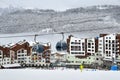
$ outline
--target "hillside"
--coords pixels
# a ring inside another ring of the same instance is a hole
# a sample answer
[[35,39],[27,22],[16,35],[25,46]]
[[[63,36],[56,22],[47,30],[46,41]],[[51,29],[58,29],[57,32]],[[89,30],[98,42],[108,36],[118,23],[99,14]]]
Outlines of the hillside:
[[94,34],[105,33],[113,33],[120,32],[120,6],[108,5],[105,5],[101,6],[95,6],[87,7],[83,8],[83,7],[71,9],[69,9],[65,11],[59,12],[52,10],[48,10],[30,9],[0,9],[0,14],[1,12],[0,19],[0,33],[2,34],[15,33],[19,33],[36,32],[42,33],[57,32],[64,32],[75,31],[79,31],[84,34],[89,32]]

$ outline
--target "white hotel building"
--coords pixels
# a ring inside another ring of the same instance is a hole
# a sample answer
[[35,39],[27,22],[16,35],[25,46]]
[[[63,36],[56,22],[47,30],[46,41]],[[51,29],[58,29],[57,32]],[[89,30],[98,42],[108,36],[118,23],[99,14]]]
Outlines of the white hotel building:
[[94,63],[98,63],[100,66],[102,63],[102,62],[100,58],[102,58],[97,56],[101,56],[98,52],[98,39],[96,38],[87,38],[89,39],[82,38],[78,38],[71,36],[69,36],[67,40],[68,48],[67,52],[68,50],[67,60],[68,61],[67,65],[69,66],[73,65],[74,66],[79,66],[81,64],[92,65]]
[[120,34],[108,34],[110,35],[104,34],[100,34],[99,42],[98,45],[99,43],[98,50],[103,56],[104,63],[105,65],[109,65],[110,66],[114,60],[114,64],[116,62],[118,64],[120,64]]
[[86,55],[85,46],[86,48],[85,41],[86,43],[85,39],[75,38],[76,37],[71,37],[69,47],[70,55],[79,56],[85,56]]

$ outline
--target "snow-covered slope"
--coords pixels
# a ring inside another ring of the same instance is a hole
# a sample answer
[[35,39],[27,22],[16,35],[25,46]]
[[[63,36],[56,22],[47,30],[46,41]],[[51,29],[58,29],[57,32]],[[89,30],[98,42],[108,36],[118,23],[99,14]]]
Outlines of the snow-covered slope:
[[120,28],[119,26],[120,20],[120,6],[106,5],[102,6],[95,6],[83,8],[77,8],[71,9],[61,12],[57,12],[53,10],[48,10],[30,9],[12,9],[2,10],[0,18],[0,33],[15,33],[32,32],[41,32],[45,33],[54,32],[59,32],[74,31],[79,30],[85,34],[88,32],[96,34],[103,33],[104,30],[104,33],[110,33],[119,32]]
[[16,70],[12,69],[13,70],[6,69],[8,70],[0,70],[0,80],[119,80],[120,78],[119,73],[120,75],[120,72],[118,71],[85,71],[81,72],[80,70],[44,70],[34,69],[36,70],[32,69],[34,70],[28,69],[20,69]]

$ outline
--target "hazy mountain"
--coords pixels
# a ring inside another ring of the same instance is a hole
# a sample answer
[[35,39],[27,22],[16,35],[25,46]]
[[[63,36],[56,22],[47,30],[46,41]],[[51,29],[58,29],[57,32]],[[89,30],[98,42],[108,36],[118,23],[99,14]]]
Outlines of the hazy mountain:
[[92,33],[96,34],[103,33],[113,33],[120,32],[120,6],[110,5],[105,5],[101,6],[95,6],[87,7],[83,8],[83,7],[78,8],[70,9],[67,10],[62,12],[58,12],[53,10],[48,9],[48,10],[30,9],[26,9],[8,8],[4,9],[0,8],[0,33],[11,33],[36,32],[40,32],[44,33],[48,32],[60,32],[79,31],[82,33]]

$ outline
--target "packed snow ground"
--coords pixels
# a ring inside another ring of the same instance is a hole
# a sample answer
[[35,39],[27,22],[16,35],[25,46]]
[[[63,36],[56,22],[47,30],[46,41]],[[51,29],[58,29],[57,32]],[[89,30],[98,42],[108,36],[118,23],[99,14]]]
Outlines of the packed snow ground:
[[120,74],[119,76],[120,72],[118,71],[108,71],[90,70],[86,69],[81,72],[80,70],[68,69],[63,69],[49,70],[33,69],[1,69],[0,72],[0,80],[120,80]]

